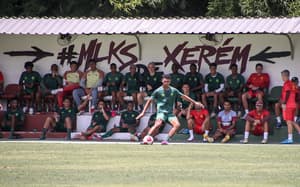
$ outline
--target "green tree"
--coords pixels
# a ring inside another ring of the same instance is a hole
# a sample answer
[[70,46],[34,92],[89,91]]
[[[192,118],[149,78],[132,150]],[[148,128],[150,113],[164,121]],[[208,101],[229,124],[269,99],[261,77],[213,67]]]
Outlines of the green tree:
[[240,16],[240,11],[239,0],[211,0],[208,2],[208,6],[207,8],[208,10],[206,14],[207,16],[211,16],[216,17],[214,16],[225,17],[229,17]]

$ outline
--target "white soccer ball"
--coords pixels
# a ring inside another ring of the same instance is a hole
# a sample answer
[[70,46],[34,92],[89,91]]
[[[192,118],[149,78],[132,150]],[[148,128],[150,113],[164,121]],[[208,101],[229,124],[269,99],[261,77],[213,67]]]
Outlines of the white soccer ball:
[[148,145],[152,145],[154,141],[153,137],[149,135],[145,136],[143,139],[143,143]]

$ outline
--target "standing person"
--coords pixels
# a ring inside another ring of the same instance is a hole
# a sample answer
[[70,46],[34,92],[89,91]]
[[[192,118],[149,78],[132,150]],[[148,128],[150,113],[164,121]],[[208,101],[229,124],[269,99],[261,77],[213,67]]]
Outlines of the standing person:
[[208,142],[213,142],[218,139],[222,137],[223,137],[221,143],[225,143],[227,142],[235,135],[236,131],[236,127],[237,115],[235,111],[231,110],[231,103],[228,101],[224,101],[223,106],[224,108],[225,109],[218,113],[217,124],[218,126],[216,131],[212,138],[210,137],[208,138]]
[[190,137],[186,140],[190,142],[194,140],[194,133],[198,134],[203,135],[203,142],[207,142],[208,140],[208,136],[210,125],[210,118],[208,110],[203,108],[203,109],[199,106],[195,106],[195,109],[191,110],[193,106],[193,104],[191,103],[188,108],[187,113],[187,117],[186,115],[188,125],[189,133]]
[[92,97],[91,110],[93,112],[96,107],[98,100],[98,87],[102,85],[104,77],[104,72],[96,67],[96,61],[94,60],[90,60],[89,65],[90,68],[85,72],[84,72],[81,80],[80,81],[80,85],[81,87],[74,90],[72,94],[77,107],[78,106],[80,106],[81,102],[81,98],[85,96],[88,97]]
[[170,81],[171,83],[170,76],[168,75],[164,75],[162,79],[162,85],[153,92],[150,99],[146,102],[145,106],[142,111],[137,117],[136,119],[139,119],[143,117],[150,104],[153,100],[155,100],[157,105],[157,114],[156,118],[155,125],[149,130],[148,135],[153,135],[153,132],[163,124],[163,122],[169,122],[172,126],[171,130],[170,130],[166,139],[162,141],[162,145],[167,145],[168,143],[169,138],[170,138],[175,134],[177,130],[180,126],[180,124],[177,118],[173,113],[174,103],[175,105],[176,100],[180,97],[196,105],[200,105],[198,106],[203,107],[202,103],[194,101],[194,100],[178,91],[177,89],[170,86]]
[[255,107],[256,105],[256,109],[253,110],[248,113],[247,112],[246,120],[244,136],[244,138],[245,139],[241,140],[241,143],[247,144],[250,131],[256,136],[260,136],[263,135],[263,139],[261,142],[262,144],[266,144],[268,141],[268,134],[269,126],[268,122],[270,118],[270,112],[263,108],[263,102],[261,101],[257,101]]
[[63,101],[63,108],[59,108],[58,110],[53,116],[47,117],[44,123],[41,138],[40,136],[40,140],[45,140],[46,138],[46,134],[49,128],[55,128],[53,129],[59,132],[67,132],[67,140],[71,140],[71,135],[72,125],[75,124],[77,109],[72,107],[71,100],[67,98],[66,97]]
[[205,81],[204,92],[206,92],[202,94],[202,102],[206,108],[208,107],[207,100],[208,97],[213,97],[213,112],[211,113],[211,117],[215,117],[216,114],[218,110],[218,104],[220,104],[219,100],[221,96],[225,85],[225,81],[223,75],[217,72],[217,64],[215,63],[213,63],[209,65],[210,73],[205,76]]
[[4,122],[2,125],[2,130],[10,130],[9,140],[15,138],[14,134],[15,130],[19,130],[23,125],[24,121],[24,114],[22,109],[18,106],[18,102],[17,99],[14,99],[10,101],[10,106],[6,112],[5,113],[5,117]]
[[139,88],[141,81],[141,77],[139,73],[137,72],[136,71],[136,67],[135,65],[131,65],[130,68],[130,72],[126,73],[121,85],[121,88],[118,94],[118,100],[120,104],[122,109],[126,107],[125,106],[124,96],[132,96],[134,104],[136,104],[135,105],[137,109],[138,104],[137,97],[137,93],[139,92]]
[[256,73],[252,73],[248,79],[246,83],[246,87],[248,88],[248,91],[242,94],[242,103],[245,111],[245,115],[242,117],[244,118],[246,117],[248,112],[249,112],[248,99],[257,97],[255,98],[259,99],[257,100],[263,102],[263,96],[267,93],[265,93],[267,89],[268,91],[270,81],[269,74],[265,73],[263,73],[263,65],[259,63],[257,63],[255,69],[256,69]]
[[293,142],[293,127],[295,127],[300,133],[300,129],[298,125],[294,120],[296,112],[297,104],[296,105],[297,88],[295,84],[289,79],[290,73],[287,69],[281,72],[281,76],[284,83],[280,100],[281,105],[282,109],[283,119],[286,121],[288,129],[288,138],[279,143],[286,144],[292,144]]
[[30,107],[35,107],[35,109],[37,109],[39,104],[40,98],[40,93],[39,95],[40,87],[41,77],[39,73],[35,71],[33,71],[33,68],[34,66],[32,62],[26,62],[24,66],[25,70],[21,75],[19,81],[19,85],[21,85],[23,89],[22,90],[22,94],[25,95],[30,95],[32,99],[28,100],[26,100],[26,105],[24,111],[25,111]]
[[57,90],[52,90],[51,94],[57,94],[57,99],[58,105],[61,109],[63,106],[63,101],[65,96],[70,95],[72,94],[73,90],[74,90],[80,87],[80,79],[82,78],[83,74],[79,69],[78,71],[78,66],[77,62],[73,61],[70,64],[70,70],[69,70],[64,73],[63,80],[64,84],[63,88],[55,89]]

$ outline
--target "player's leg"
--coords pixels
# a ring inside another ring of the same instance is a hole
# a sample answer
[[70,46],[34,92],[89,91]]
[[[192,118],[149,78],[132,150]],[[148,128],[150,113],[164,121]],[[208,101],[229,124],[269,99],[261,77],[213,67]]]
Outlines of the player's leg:
[[287,139],[282,141],[281,143],[284,144],[292,144],[293,142],[293,126],[295,113],[296,109],[286,108],[283,111],[283,117],[286,122],[288,130],[288,137]]
[[46,139],[46,134],[48,130],[50,127],[54,127],[55,125],[55,118],[51,116],[52,117],[47,117],[44,123],[42,131],[42,136],[41,134],[40,140],[42,140]]
[[112,136],[113,134],[121,131],[120,127],[115,127],[111,129],[108,131],[104,133],[106,134],[101,135],[102,140],[104,138],[106,138]]
[[[155,121],[154,125],[149,129],[151,130],[149,130],[147,135],[153,136],[153,134],[155,130],[160,128],[161,127],[163,123],[163,119],[159,118],[157,118]],[[158,116],[158,114],[156,115]]]
[[67,130],[67,140],[71,140],[71,136],[72,126],[72,119],[70,117],[66,117],[65,120],[65,124],[64,122],[65,127]]
[[281,103],[277,102],[276,104],[275,102],[275,109],[276,123],[276,128],[281,128],[282,124],[281,123],[281,117],[280,119],[281,111]]
[[10,134],[8,138],[11,139],[15,138],[14,137],[14,133],[16,125],[16,116],[14,115],[12,115],[9,123],[10,125]]
[[144,97],[148,96],[147,95],[146,92],[142,92],[137,94],[138,106],[139,104],[141,111],[143,109]]
[[166,140],[161,143],[163,144],[168,144],[169,139],[174,136],[174,135],[179,128],[180,127],[180,123],[176,116],[174,115],[170,117],[168,117],[168,120],[172,126],[172,127],[168,133],[168,137],[167,135]]
[[119,104],[121,109],[125,108],[125,104],[124,100],[125,92],[124,92],[120,90],[121,91],[117,92],[117,100]]
[[248,99],[251,97],[249,93],[247,92],[246,92],[242,94],[242,102],[245,113],[246,114],[242,117],[245,119],[247,114],[248,114],[249,110]]
[[207,94],[205,93],[203,93],[201,97],[202,97],[202,103],[205,107],[206,109],[208,107],[207,102]]
[[224,135],[225,133],[225,137],[222,139],[221,143],[226,143],[227,142],[235,135],[236,131],[235,129],[227,129],[223,131],[225,131]]
[[193,132],[194,124],[194,119],[192,118],[188,119],[187,121],[189,132],[189,139],[188,137],[187,141],[193,141],[194,139],[194,130]]
[[247,120],[246,121],[245,126],[244,139],[240,141],[242,142],[240,143],[244,143],[244,144],[248,143],[249,134],[251,126],[251,122]]
[[268,122],[264,122],[263,127],[264,132],[263,133],[263,140],[261,142],[262,144],[266,144],[268,140],[269,125]]

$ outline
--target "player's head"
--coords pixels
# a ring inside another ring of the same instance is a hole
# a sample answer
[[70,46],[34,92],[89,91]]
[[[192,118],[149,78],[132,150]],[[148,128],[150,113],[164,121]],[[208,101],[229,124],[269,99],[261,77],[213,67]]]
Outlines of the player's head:
[[131,66],[130,64],[130,68],[129,68],[131,73],[135,73],[136,71],[136,66],[132,64]]
[[290,74],[289,70],[286,69],[282,71],[281,74],[282,79],[284,82],[288,80],[289,80]]
[[210,73],[212,74],[216,74],[217,70],[217,64],[216,63],[212,63],[209,65]]
[[76,61],[72,61],[71,63],[70,61],[70,67],[71,71],[77,71],[78,67],[78,65]]
[[93,59],[92,58],[89,62],[89,66],[91,70],[95,70],[96,68],[96,61]]
[[190,67],[190,72],[195,73],[197,71],[197,67],[196,64],[191,64]]
[[127,109],[128,111],[132,111],[134,106],[133,102],[128,102],[127,105]]
[[26,71],[32,71],[32,70],[34,66],[32,62],[29,61],[24,64],[24,69],[25,67]]
[[10,101],[10,107],[14,109],[16,109],[18,105],[18,103],[17,99],[14,99]]
[[169,86],[171,81],[171,78],[169,74],[164,74],[162,77],[162,82],[163,86]]
[[232,74],[236,74],[238,69],[238,68],[237,64],[231,64],[229,68],[231,70]]
[[297,86],[298,86],[299,82],[298,77],[292,77],[291,81]]
[[110,66],[110,68],[111,72],[115,73],[117,71],[117,67],[115,63],[112,63]]
[[255,67],[257,73],[262,73],[263,69],[263,65],[261,63],[257,63]]
[[190,88],[189,84],[185,83],[182,85],[182,90],[184,93],[189,92]]
[[52,64],[51,67],[51,72],[56,72],[54,73],[58,72],[58,65],[56,64]]
[[71,106],[71,100],[70,99],[66,97],[65,99],[64,97],[63,104],[64,108],[70,108]]
[[150,73],[154,73],[155,71],[155,63],[152,62],[148,64],[147,68],[149,72]]
[[97,105],[98,109],[100,109],[104,108],[105,104],[104,100],[99,100]]
[[223,104],[224,110],[227,111],[231,110],[231,106],[232,106],[230,101],[226,100],[225,100]]
[[256,110],[259,111],[261,111],[263,108],[263,102],[261,101],[257,101],[255,105],[256,106]]
[[179,65],[174,63],[173,65],[172,63],[172,71],[173,73],[177,73],[179,68]]

